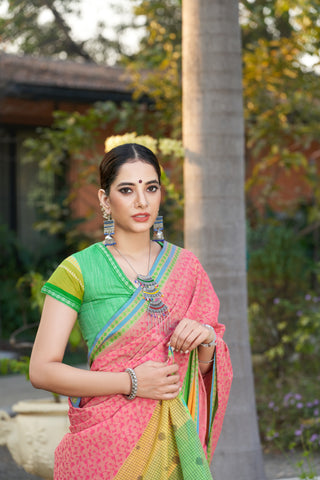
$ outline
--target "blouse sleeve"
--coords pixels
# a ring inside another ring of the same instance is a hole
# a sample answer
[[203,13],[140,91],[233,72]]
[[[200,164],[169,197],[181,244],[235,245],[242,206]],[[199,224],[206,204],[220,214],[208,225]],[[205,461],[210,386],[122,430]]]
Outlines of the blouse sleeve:
[[47,294],[70,307],[79,312],[82,304],[84,291],[84,286],[82,272],[79,264],[74,256],[70,256],[63,261],[57,268],[42,288],[41,292]]

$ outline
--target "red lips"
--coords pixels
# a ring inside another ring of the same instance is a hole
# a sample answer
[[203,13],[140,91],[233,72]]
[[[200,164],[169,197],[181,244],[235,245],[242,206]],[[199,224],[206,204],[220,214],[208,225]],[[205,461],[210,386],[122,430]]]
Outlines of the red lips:
[[149,220],[150,216],[150,214],[146,213],[141,213],[137,214],[132,216],[132,217],[135,221],[140,222],[147,222]]

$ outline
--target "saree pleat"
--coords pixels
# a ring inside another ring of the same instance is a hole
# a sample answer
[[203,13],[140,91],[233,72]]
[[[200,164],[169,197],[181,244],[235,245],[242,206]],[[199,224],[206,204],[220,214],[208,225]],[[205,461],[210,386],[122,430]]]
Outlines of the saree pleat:
[[[70,399],[70,433],[66,435],[56,450],[54,480],[90,479],[119,480],[207,480],[212,479],[209,466],[221,429],[232,377],[232,370],[228,349],[222,339],[225,327],[217,322],[219,302],[208,278],[197,259],[190,252],[166,243],[153,268],[153,274],[163,294],[163,299],[169,309],[169,316],[160,322],[150,322],[140,289],[134,292],[131,299],[110,319],[106,319],[105,325],[98,334],[90,352],[90,370],[100,371],[123,372],[127,367],[134,368],[149,360],[163,362],[168,361],[177,363],[182,381],[182,389],[178,397],[169,401],[159,401],[137,397],[132,402],[122,395]],[[200,372],[197,349],[188,354],[173,353],[168,345],[169,339],[177,324],[183,318],[189,318],[214,326],[217,336],[217,343],[212,370],[203,377]],[[88,265],[80,264],[84,273],[90,263],[88,258]],[[98,314],[103,314],[102,306],[97,309]],[[85,283],[91,279],[84,276]]]
[[[180,395],[174,400],[159,402],[151,418],[145,431],[126,461],[116,476],[114,480],[124,480],[130,478],[149,480],[157,479],[162,480],[170,479],[174,480],[185,479],[209,480],[212,478],[204,450],[198,435],[199,421],[198,414],[199,410],[198,381],[198,375],[194,375],[196,369],[188,368]],[[197,365],[197,356],[195,350],[189,360],[189,364]],[[168,358],[174,360],[172,351],[169,346]],[[189,400],[187,406],[184,398]]]
[[181,396],[173,400],[159,402],[150,420],[146,429],[128,458],[115,477],[115,480],[139,479],[150,480],[158,479],[163,480],[170,479],[174,480],[187,479],[208,480],[212,478],[206,457],[198,436],[194,422],[190,416]]

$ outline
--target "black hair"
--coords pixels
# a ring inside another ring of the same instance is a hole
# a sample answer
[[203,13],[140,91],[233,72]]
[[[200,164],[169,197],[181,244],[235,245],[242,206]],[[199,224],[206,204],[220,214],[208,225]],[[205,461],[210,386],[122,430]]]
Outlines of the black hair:
[[142,145],[134,143],[127,143],[116,147],[107,152],[103,158],[100,165],[100,184],[102,189],[109,195],[110,191],[110,187],[118,174],[120,167],[127,162],[133,162],[139,160],[151,165],[155,168],[160,184],[161,170],[157,157],[151,150]]

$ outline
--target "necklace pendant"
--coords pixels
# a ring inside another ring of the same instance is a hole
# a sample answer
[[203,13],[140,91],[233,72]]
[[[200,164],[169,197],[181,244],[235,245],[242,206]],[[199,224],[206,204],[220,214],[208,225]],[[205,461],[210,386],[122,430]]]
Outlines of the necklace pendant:
[[[147,313],[151,318],[151,322],[150,328],[154,327],[154,320],[159,323],[166,318],[169,314],[169,309],[162,300],[162,294],[156,281],[152,277],[151,275],[142,275],[137,273],[136,271],[127,259],[118,249],[114,244],[113,247],[118,253],[126,262],[135,273],[137,276],[135,282],[140,285],[144,299],[148,302]],[[148,270],[149,272],[150,261],[151,247],[151,243],[149,243],[149,253]],[[165,328],[164,324],[163,326],[164,330]]]
[[169,312],[168,308],[162,300],[162,294],[156,281],[149,275],[142,275],[138,274],[136,281],[140,284],[144,298],[148,303],[147,311],[150,316],[155,319],[160,321],[168,316]]

